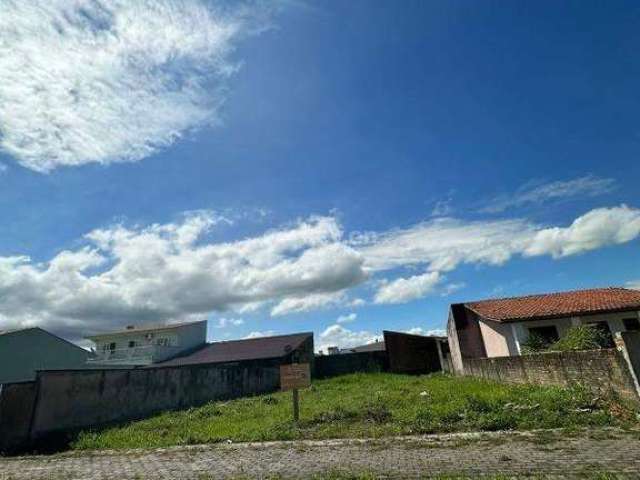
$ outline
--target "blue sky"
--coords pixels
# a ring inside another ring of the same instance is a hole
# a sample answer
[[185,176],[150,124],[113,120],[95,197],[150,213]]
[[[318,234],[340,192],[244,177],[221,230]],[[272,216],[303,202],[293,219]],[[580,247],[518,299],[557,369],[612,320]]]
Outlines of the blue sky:
[[4,14],[0,25],[0,205],[0,328],[38,324],[73,338],[134,322],[210,318],[210,339],[237,338],[254,333],[314,330],[317,345],[365,343],[384,329],[426,331],[443,328],[450,302],[567,289],[640,283],[639,153],[640,7],[634,2],[509,2],[337,1],[228,5],[203,1],[89,2],[73,11],[61,1],[26,5],[0,0]]

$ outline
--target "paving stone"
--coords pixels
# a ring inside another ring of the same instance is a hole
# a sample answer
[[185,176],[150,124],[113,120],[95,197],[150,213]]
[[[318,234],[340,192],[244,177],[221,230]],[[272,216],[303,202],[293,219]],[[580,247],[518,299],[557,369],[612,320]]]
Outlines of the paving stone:
[[539,474],[551,479],[566,479],[581,478],[584,473],[590,471],[625,474],[625,478],[640,478],[640,441],[638,435],[619,431],[610,431],[597,440],[587,433],[565,438],[558,433],[539,437],[528,434],[510,433],[408,437],[379,440],[343,440],[204,445],[156,449],[86,452],[73,452],[49,456],[25,456],[0,459],[0,480],[125,479],[203,479],[268,478],[274,476],[285,478],[305,478],[313,474],[336,471],[369,472],[388,478],[417,478],[440,474],[488,475],[500,473],[506,475]]

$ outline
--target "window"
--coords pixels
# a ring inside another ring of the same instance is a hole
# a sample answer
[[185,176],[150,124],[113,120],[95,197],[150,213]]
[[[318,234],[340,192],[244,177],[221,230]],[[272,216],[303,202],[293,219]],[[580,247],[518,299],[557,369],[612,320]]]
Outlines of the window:
[[622,320],[626,331],[636,331],[640,330],[640,320],[637,318],[626,318]]
[[160,346],[169,346],[169,342],[170,343],[168,338],[158,338],[156,342],[157,345]]
[[558,331],[556,326],[541,326],[539,327],[532,327],[528,328],[529,332],[529,335],[534,335],[544,341],[545,345],[549,345],[555,342],[559,339]]
[[611,348],[615,346],[613,338],[608,322],[604,321],[600,321],[596,322],[591,322],[587,324],[599,330],[603,333],[604,341],[602,348]]
[[136,342],[134,341],[129,341],[128,343],[128,347],[131,348],[135,348],[136,346]]

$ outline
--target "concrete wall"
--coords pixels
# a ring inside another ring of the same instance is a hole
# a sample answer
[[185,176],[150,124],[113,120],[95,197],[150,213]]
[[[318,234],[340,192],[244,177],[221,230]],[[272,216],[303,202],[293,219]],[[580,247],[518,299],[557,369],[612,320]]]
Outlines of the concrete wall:
[[39,328],[31,328],[0,335],[0,384],[30,381],[35,380],[36,370],[43,369],[70,369],[83,368],[88,358],[88,352],[81,348],[69,342]]
[[438,348],[438,340],[435,338],[409,334],[398,332],[384,331],[384,341],[389,360],[389,370],[395,373],[418,374],[422,374],[439,371],[443,369],[441,362],[441,355]]
[[274,391],[279,388],[279,367],[273,362],[244,362],[232,364],[158,368],[152,369],[130,369],[83,371],[50,371],[38,372],[37,400],[31,431],[32,440],[52,433],[102,425],[120,421],[146,417],[160,411],[200,405],[212,400],[228,399]]
[[464,371],[466,375],[509,383],[528,383],[565,386],[580,384],[585,386],[597,393],[612,391],[627,399],[638,400],[637,392],[629,366],[622,353],[615,348],[589,351],[539,353],[541,354],[504,357],[464,359]]
[[478,314],[468,309],[462,304],[451,304],[447,327],[447,333],[453,367],[457,373],[462,373],[463,369],[463,360],[466,358],[481,358],[486,357],[486,352],[480,327]]
[[0,451],[9,450],[19,447],[28,442],[29,432],[36,394],[36,386],[35,382],[23,382],[21,383],[16,383],[0,385]]
[[325,378],[352,373],[365,372],[375,372],[388,371],[389,367],[388,355],[386,351],[375,351],[371,352],[365,352],[317,356],[315,359],[314,374],[314,378]]

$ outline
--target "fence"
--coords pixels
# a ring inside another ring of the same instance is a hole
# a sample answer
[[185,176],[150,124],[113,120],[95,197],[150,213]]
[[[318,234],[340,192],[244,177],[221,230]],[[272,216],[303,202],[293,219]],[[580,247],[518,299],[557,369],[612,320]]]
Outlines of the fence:
[[580,384],[597,393],[614,392],[627,399],[638,401],[638,386],[636,372],[640,362],[640,332],[624,332],[616,337],[617,348],[587,351],[561,352],[552,352],[510,357],[480,358],[464,359],[464,374],[472,376],[510,383],[528,383],[565,386]]

